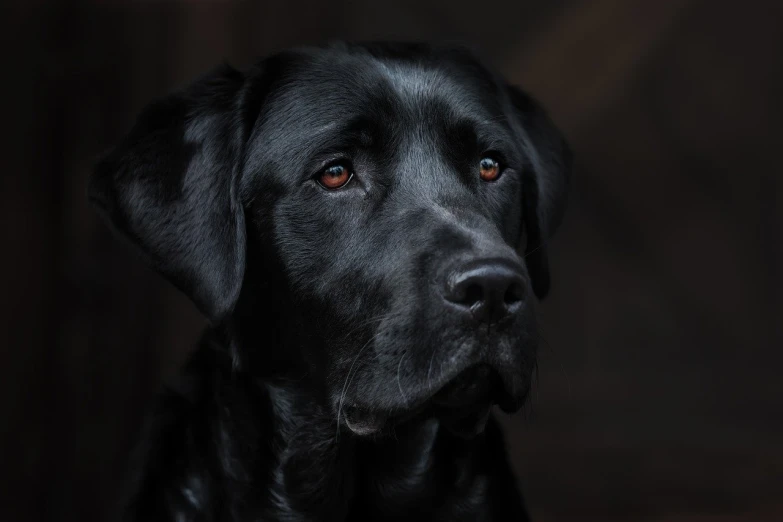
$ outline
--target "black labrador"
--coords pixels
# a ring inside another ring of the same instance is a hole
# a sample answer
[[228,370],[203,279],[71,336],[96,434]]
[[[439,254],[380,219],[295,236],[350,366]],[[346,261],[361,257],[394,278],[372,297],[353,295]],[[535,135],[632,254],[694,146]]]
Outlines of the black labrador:
[[98,164],[90,184],[91,201],[156,270],[189,296],[212,323],[177,384],[162,396],[153,419],[127,510],[128,520],[217,521],[528,520],[491,407],[512,413],[524,405],[536,363],[536,303],[550,287],[545,244],[561,221],[571,162],[570,150],[541,107],[520,89],[510,86],[467,49],[421,44],[339,44],[285,51],[267,58],[243,73],[225,65],[145,109],[124,141]]

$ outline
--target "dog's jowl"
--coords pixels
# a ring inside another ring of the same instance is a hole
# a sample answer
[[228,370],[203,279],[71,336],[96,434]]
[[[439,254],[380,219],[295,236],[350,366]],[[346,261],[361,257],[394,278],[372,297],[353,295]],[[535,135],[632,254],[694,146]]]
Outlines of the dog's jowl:
[[418,44],[334,44],[326,47],[294,49],[271,56],[244,72],[223,66],[146,108],[126,138],[98,164],[90,185],[91,201],[143,259],[191,298],[212,324],[177,382],[161,396],[137,463],[126,510],[128,520],[216,521],[527,520],[492,407],[515,413],[525,402],[537,361],[536,305],[550,288],[546,245],[562,218],[571,160],[569,149],[542,108],[519,88],[509,85],[466,49]]

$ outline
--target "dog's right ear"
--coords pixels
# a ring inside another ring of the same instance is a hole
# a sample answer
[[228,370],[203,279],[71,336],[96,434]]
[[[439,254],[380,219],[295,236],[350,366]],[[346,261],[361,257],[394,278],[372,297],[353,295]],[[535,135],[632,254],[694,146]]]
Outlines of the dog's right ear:
[[233,309],[241,290],[245,268],[245,227],[244,208],[238,190],[246,143],[262,103],[259,92],[250,92],[258,71],[252,77],[224,66],[201,78],[183,90],[153,103],[142,112],[128,136],[98,164],[90,181],[89,196],[91,201],[119,232],[133,244],[152,267],[190,297],[204,315],[218,322]]

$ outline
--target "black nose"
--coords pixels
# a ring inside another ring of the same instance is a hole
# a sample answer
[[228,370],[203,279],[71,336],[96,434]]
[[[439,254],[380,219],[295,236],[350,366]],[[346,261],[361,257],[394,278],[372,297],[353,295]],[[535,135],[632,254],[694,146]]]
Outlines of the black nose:
[[492,260],[472,264],[468,268],[455,272],[449,280],[444,296],[446,300],[470,312],[476,320],[486,323],[497,322],[518,310],[521,306],[524,295],[524,281],[520,271],[512,263]]

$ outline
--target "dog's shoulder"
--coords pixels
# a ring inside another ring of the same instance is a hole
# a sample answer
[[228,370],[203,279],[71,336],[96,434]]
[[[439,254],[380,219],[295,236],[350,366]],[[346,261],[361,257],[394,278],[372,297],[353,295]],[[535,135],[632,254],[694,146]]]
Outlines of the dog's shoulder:
[[211,515],[217,517],[232,502],[226,495],[223,485],[228,481],[237,485],[233,493],[241,493],[242,485],[255,483],[254,471],[265,467],[261,461],[268,458],[258,441],[268,437],[271,423],[268,413],[268,401],[263,389],[233,371],[231,358],[228,352],[212,332],[208,332],[177,378],[160,393],[152,413],[147,421],[142,443],[138,448],[133,466],[137,476],[130,483],[125,505],[126,520],[189,519],[212,520]]

